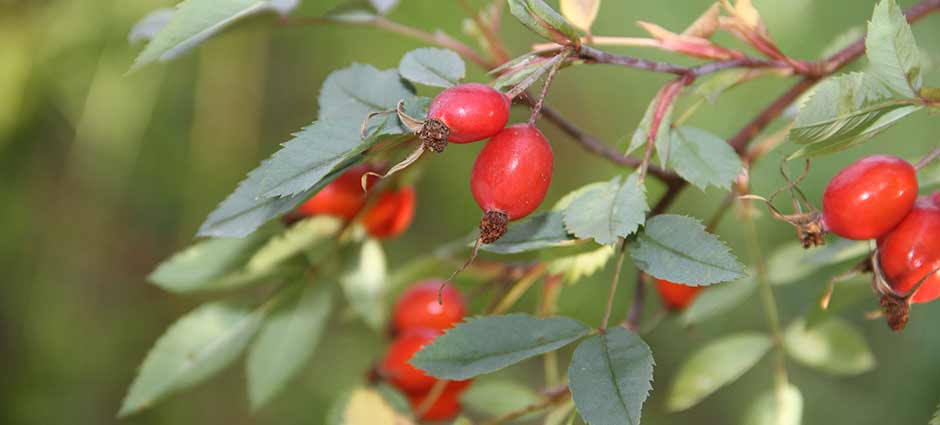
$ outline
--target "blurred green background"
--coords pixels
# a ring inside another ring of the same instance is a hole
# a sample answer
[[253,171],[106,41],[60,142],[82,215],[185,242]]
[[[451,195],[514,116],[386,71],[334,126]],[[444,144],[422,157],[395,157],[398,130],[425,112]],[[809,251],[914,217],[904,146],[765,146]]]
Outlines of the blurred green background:
[[[128,44],[125,37],[133,23],[152,9],[172,6],[172,0],[0,0],[0,264],[5,275],[0,290],[0,424],[33,425],[116,423],[115,413],[141,359],[166,326],[204,299],[174,296],[146,283],[144,278],[161,259],[189,244],[200,222],[246,173],[298,129],[315,119],[317,90],[328,73],[356,61],[390,69],[418,42],[370,29],[335,26],[281,27],[271,15],[250,19],[172,63],[149,66],[133,75],[125,74],[141,46]],[[881,321],[864,321],[863,313],[877,307],[874,297],[866,297],[840,314],[861,328],[879,361],[876,371],[852,378],[831,377],[790,363],[791,377],[805,397],[804,424],[925,424],[940,397],[940,334],[932,328],[940,319],[940,305],[917,306],[907,331],[893,335]],[[140,415],[121,421],[130,424],[319,424],[335,394],[362,381],[369,364],[379,356],[385,342],[355,321],[336,320],[310,365],[279,399],[255,415],[248,411],[241,368],[237,367]],[[757,300],[691,331],[669,319],[647,337],[657,363],[654,390],[643,414],[644,424],[736,424],[756,394],[770,387],[769,361],[688,412],[668,415],[663,407],[667,387],[689,350],[728,332],[766,329]],[[665,76],[614,67],[589,66],[561,72],[548,102],[610,144],[631,133]],[[419,186],[419,210],[414,228],[387,246],[392,269],[474,228],[480,213],[469,193],[467,179],[477,145],[455,147],[430,162]],[[813,58],[845,29],[866,23],[875,0],[755,0],[780,46],[794,57]],[[870,152],[891,152],[914,160],[938,142],[939,120],[921,112],[861,148],[817,160],[803,189],[817,201],[824,183],[842,166]],[[680,30],[711,3],[707,0],[606,0],[594,29],[597,35],[642,35],[632,21],[642,19]],[[765,79],[728,94],[693,118],[691,123],[728,137],[791,82]],[[555,179],[546,205],[581,184],[611,177],[619,171],[586,154],[549,124],[542,124],[556,151]],[[428,30],[440,28],[470,43],[460,30],[464,16],[453,0],[404,0],[390,18]],[[561,312],[596,324],[602,313],[609,270],[566,289]],[[825,282],[817,276],[777,288],[783,318],[788,321],[809,309]],[[708,218],[724,194],[686,189],[673,211]],[[767,194],[782,184],[776,170],[787,146],[772,153],[751,173],[755,193]],[[765,254],[794,241],[792,229],[765,216],[759,222]],[[915,27],[916,36],[935,64],[940,53],[940,16],[931,16]],[[737,219],[730,213],[718,231],[742,259],[749,259]],[[507,16],[503,31],[514,53],[522,53],[535,38]],[[505,371],[502,376],[538,385],[541,375],[537,362]],[[338,1],[306,0],[294,16],[317,16]],[[615,317],[622,317],[630,301],[633,272],[617,298]],[[940,70],[929,69],[927,84],[940,85]],[[862,280],[839,293],[869,291]],[[666,59],[656,52],[619,49],[624,52]],[[485,73],[473,67],[469,79],[485,81]],[[527,299],[517,308],[531,311],[533,303]]]

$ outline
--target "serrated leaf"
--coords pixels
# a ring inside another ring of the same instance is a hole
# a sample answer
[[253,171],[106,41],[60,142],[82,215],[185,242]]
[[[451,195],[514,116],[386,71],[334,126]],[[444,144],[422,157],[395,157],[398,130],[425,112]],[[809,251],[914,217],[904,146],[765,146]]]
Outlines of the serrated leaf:
[[249,351],[246,362],[248,393],[252,409],[256,410],[264,405],[286,386],[291,379],[300,371],[313,353],[326,326],[332,306],[332,293],[330,285],[323,283],[313,286],[301,281],[298,286],[289,290],[288,300],[284,302],[266,318],[257,337]]
[[251,15],[267,11],[275,11],[283,15],[290,12],[297,4],[299,0],[185,0],[177,5],[175,12],[167,24],[154,35],[152,39],[136,59],[131,69],[135,70],[149,63],[156,61],[164,62],[170,60],[191,49],[236,21]]
[[692,407],[722,387],[735,381],[753,367],[770,349],[772,345],[771,339],[764,334],[748,333],[724,337],[717,341],[710,343],[691,355],[680,368],[672,384],[666,404],[669,411],[680,411]]
[[[655,140],[653,141],[654,145],[657,150],[661,166],[665,167],[670,154],[670,146],[672,118],[675,103],[671,103],[668,107],[658,127]],[[631,142],[625,154],[628,155],[637,149],[646,146],[655,113],[661,98],[662,92],[659,93],[651,102],[632,137]]]
[[216,302],[204,305],[182,317],[161,336],[147,355],[122,404],[119,415],[123,417],[151,407],[157,402],[171,394],[198,384],[225,368],[235,360],[258,330],[265,315],[280,299],[275,299],[254,310],[229,302]]
[[266,222],[287,212],[309,198],[348,169],[354,166],[363,160],[364,156],[358,156],[339,165],[320,180],[316,185],[305,191],[292,196],[276,198],[262,197],[260,188],[265,174],[266,161],[250,173],[238,186],[209,216],[199,229],[197,236],[232,237],[244,237],[250,234]]
[[649,208],[647,204],[644,187],[636,174],[632,174],[622,184],[620,176],[615,177],[605,185],[586,191],[572,201],[564,213],[565,228],[579,238],[591,238],[600,244],[608,245],[617,242],[619,238],[633,234],[644,221]]
[[344,226],[340,219],[330,216],[317,216],[300,221],[269,241],[250,258],[245,267],[250,271],[262,271],[269,270],[309,249],[320,242],[331,239]]
[[264,171],[260,189],[262,197],[286,197],[302,192],[313,186],[338,165],[364,152],[378,141],[378,136],[388,134],[403,134],[405,130],[394,113],[372,119],[366,133],[371,135],[363,140],[361,132],[361,124],[370,113],[393,110],[402,99],[411,104],[415,102],[412,88],[404,84],[395,70],[380,71],[371,66],[355,64],[350,67],[333,73],[326,79],[320,94],[320,119],[296,134],[293,139],[283,144],[283,148],[263,163]]
[[572,24],[586,32],[590,32],[591,27],[598,14],[601,2],[600,0],[560,0],[560,9],[563,16],[569,20]]
[[218,238],[201,241],[178,253],[160,264],[147,278],[150,282],[168,291],[179,293],[186,293],[218,289],[226,287],[224,278],[238,271],[244,263],[268,239],[269,233],[259,232],[250,237],[241,239],[235,238]]
[[670,146],[669,166],[688,182],[703,190],[711,185],[726,190],[730,190],[731,184],[740,173],[743,167],[741,160],[734,150],[726,141],[711,133],[697,128],[684,126],[674,130]]
[[400,62],[398,69],[399,74],[404,78],[412,82],[437,87],[450,87],[456,85],[466,76],[466,65],[459,55],[451,50],[435,48],[420,48],[406,53]]
[[767,391],[757,398],[750,408],[744,422],[745,425],[800,425],[802,421],[803,402],[803,398],[798,388],[790,384],[779,399],[774,391]]
[[[470,410],[491,417],[498,417],[508,413],[522,409],[539,401],[541,397],[527,386],[510,381],[502,380],[481,380],[476,382],[460,396],[460,402]],[[523,421],[529,419],[532,415],[519,418]]]
[[642,407],[651,389],[654,362],[650,348],[639,336],[621,327],[610,329],[605,333],[587,339],[576,348],[568,370],[570,390],[577,409],[582,418],[591,425],[639,425]]
[[814,94],[800,110],[793,127],[788,134],[788,139],[797,144],[808,145],[790,157],[813,156],[840,151],[867,141],[902,118],[920,109],[919,105],[912,105],[910,101],[896,99],[884,85],[865,74],[853,73],[827,79],[815,90]]
[[128,36],[128,42],[134,43],[141,41],[148,41],[153,39],[158,32],[168,25],[174,14],[174,9],[166,8],[161,8],[151,12],[134,24]]
[[442,379],[463,380],[501,369],[531,357],[555,350],[571,343],[589,333],[591,329],[578,321],[563,317],[556,317],[540,319],[524,314],[513,314],[502,316],[473,317],[451,329],[418,352],[410,361],[413,365],[431,375]]
[[630,254],[639,269],[657,278],[692,286],[702,286],[722,282],[735,280],[745,277],[744,267],[717,237],[706,232],[705,227],[695,219],[676,215],[659,215],[648,220],[645,226],[630,243]]
[[862,334],[847,322],[837,317],[830,317],[825,321],[807,330],[805,319],[795,320],[788,328],[785,335],[785,346],[789,355],[797,361],[807,366],[836,375],[856,375],[872,370],[875,365],[875,358]]
[[703,322],[728,311],[739,305],[753,294],[758,287],[752,279],[743,279],[743,280],[714,285],[707,291],[702,291],[682,313],[679,318],[680,322],[685,326],[689,326]]
[[574,283],[592,275],[605,267],[614,253],[614,248],[610,245],[605,245],[590,251],[553,259],[547,262],[547,269],[550,274],[561,274],[565,282],[570,283]]
[[577,240],[567,233],[563,221],[563,213],[555,211],[537,213],[524,221],[511,225],[505,235],[494,243],[482,245],[480,250],[500,254],[511,254],[544,249],[544,248],[564,246],[574,244]]
[[551,41],[562,45],[580,44],[580,31],[576,28],[561,15],[542,0],[508,0],[511,14],[520,22],[534,32]]
[[914,98],[921,87],[922,83],[920,50],[917,46],[913,33],[902,11],[894,0],[881,0],[879,4],[875,7],[873,15],[868,27],[868,33],[866,37],[866,54],[872,66],[870,68],[873,74],[896,93],[907,98]]
[[387,293],[387,267],[385,254],[380,243],[372,239],[368,239],[359,247],[355,247],[356,251],[347,257],[345,268],[339,279],[341,285],[351,308],[374,330],[380,330],[385,324],[385,319],[387,315],[387,308],[384,301]]

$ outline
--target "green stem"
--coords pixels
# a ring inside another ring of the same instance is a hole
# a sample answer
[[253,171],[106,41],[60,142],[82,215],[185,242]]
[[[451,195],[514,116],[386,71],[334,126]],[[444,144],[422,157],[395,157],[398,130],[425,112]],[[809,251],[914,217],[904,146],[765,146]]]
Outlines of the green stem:
[[616,262],[614,275],[611,283],[604,315],[599,329],[602,333],[606,331],[613,306],[614,297],[619,283],[622,266],[626,251],[626,241],[621,237],[619,245],[620,252],[619,253]]
[[774,385],[777,404],[780,404],[789,385],[788,373],[786,367],[786,355],[784,345],[784,339],[775,297],[768,276],[767,266],[761,251],[758,230],[749,208],[746,208],[745,215],[747,223],[748,247],[752,255],[756,270],[757,281],[760,287],[761,297],[769,329],[772,336],[774,353]]

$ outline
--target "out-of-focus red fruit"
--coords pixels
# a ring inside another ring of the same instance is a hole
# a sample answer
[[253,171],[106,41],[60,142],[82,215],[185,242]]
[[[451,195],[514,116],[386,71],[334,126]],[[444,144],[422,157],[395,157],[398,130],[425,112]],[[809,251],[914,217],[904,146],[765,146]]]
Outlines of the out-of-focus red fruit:
[[424,346],[430,343],[441,333],[436,330],[421,328],[414,328],[403,332],[391,343],[379,367],[380,374],[396,387],[406,392],[413,393],[428,391],[434,384],[436,380],[410,364],[410,359]]
[[[393,321],[395,329],[400,332],[415,328],[430,328],[440,330],[444,330],[463,320],[466,310],[466,304],[460,292],[452,286],[441,280],[429,280],[415,283],[399,297],[393,311]],[[440,302],[438,298],[438,291],[440,291]]]
[[692,303],[698,294],[705,287],[701,286],[691,286],[675,283],[661,279],[655,279],[657,290],[666,307],[672,310],[682,310]]
[[463,409],[459,401],[459,397],[466,387],[453,387],[449,384],[444,390],[432,403],[424,412],[419,411],[426,399],[430,394],[426,393],[412,394],[407,394],[412,407],[421,420],[429,420],[433,421],[451,419]]
[[376,202],[365,214],[362,221],[369,234],[373,237],[379,239],[387,239],[396,237],[406,231],[413,221],[416,205],[416,193],[414,187],[406,187],[395,191],[383,193]]
[[[340,217],[347,220],[351,219],[362,209],[366,202],[366,193],[361,186],[361,177],[368,172],[373,172],[377,173],[381,171],[379,166],[369,163],[365,163],[352,167],[335,180],[326,186],[315,195],[296,209],[296,214],[301,216],[328,215]],[[371,179],[367,185],[371,187],[375,181]]]

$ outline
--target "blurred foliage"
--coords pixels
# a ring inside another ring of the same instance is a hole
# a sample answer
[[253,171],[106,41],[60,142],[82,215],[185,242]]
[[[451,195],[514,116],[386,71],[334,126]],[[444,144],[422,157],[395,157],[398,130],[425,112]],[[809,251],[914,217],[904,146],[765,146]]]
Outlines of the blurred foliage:
[[[272,15],[250,19],[169,65],[153,65],[129,75],[125,74],[141,46],[127,44],[126,35],[133,23],[151,10],[174,3],[154,0],[0,0],[0,233],[0,263],[6,275],[0,290],[0,358],[5,366],[0,391],[0,424],[36,425],[112,423],[125,390],[146,350],[171,322],[202,300],[173,295],[143,281],[157,262],[190,243],[199,223],[250,169],[316,116],[316,92],[328,73],[356,61],[389,68],[419,43],[370,29],[335,26],[282,27]],[[906,332],[892,335],[881,321],[865,321],[862,314],[877,307],[873,297],[855,297],[862,300],[839,309],[843,318],[859,326],[871,344],[879,368],[855,378],[835,379],[791,364],[791,376],[804,395],[804,424],[926,423],[940,394],[940,375],[935,364],[940,338],[931,326],[940,319],[940,306],[918,306]],[[334,396],[360,382],[384,347],[383,337],[354,321],[334,320],[312,363],[288,391],[257,415],[249,415],[241,368],[235,368],[206,385],[175,397],[157,408],[121,422],[132,424],[320,424]],[[666,415],[667,386],[690,351],[723,333],[764,329],[757,304],[747,301],[732,312],[687,330],[670,318],[647,338],[656,358],[655,389],[643,415],[644,424],[740,422],[753,398],[769,387],[771,372],[767,359],[755,371],[688,412]],[[610,144],[632,133],[664,76],[612,67],[589,66],[561,72],[548,100],[569,117]],[[387,248],[391,270],[445,242],[466,234],[480,215],[466,187],[476,145],[453,149],[429,162],[419,186],[419,210],[414,228]],[[868,20],[874,1],[755,0],[782,49],[797,57],[814,58],[836,37]],[[936,144],[940,122],[921,113],[882,134],[871,144],[817,160],[803,187],[811,199],[819,199],[824,183],[842,166],[871,152],[888,152],[914,159]],[[641,19],[681,29],[711,3],[707,0],[605,1],[592,32],[604,35],[640,35],[632,21]],[[690,123],[726,138],[788,83],[769,78],[728,94],[693,118]],[[616,171],[603,161],[587,155],[550,125],[542,125],[560,158],[547,204],[584,183],[612,177]],[[460,33],[464,16],[454,1],[405,0],[390,18],[425,29],[440,28],[472,43]],[[566,288],[560,312],[594,324],[600,317],[610,269]],[[777,288],[785,321],[810,311],[825,282],[810,276]],[[723,196],[717,191],[688,188],[673,211],[708,218]],[[768,193],[782,184],[776,168],[790,147],[772,153],[750,173],[755,193]],[[765,253],[795,241],[791,229],[764,216],[759,221]],[[940,17],[933,16],[914,29],[929,57],[940,57]],[[717,231],[742,258],[748,258],[740,227],[731,213]],[[536,38],[507,17],[503,31],[514,53],[522,53]],[[536,363],[502,372],[501,377],[535,385],[542,379]],[[307,0],[294,15],[320,15],[338,2],[334,0]],[[624,314],[632,291],[619,293],[614,317]],[[863,282],[837,289],[836,294],[867,290]],[[482,70],[470,68],[470,80],[486,80]],[[516,308],[532,311],[531,293]],[[660,52],[628,52],[664,58]]]

